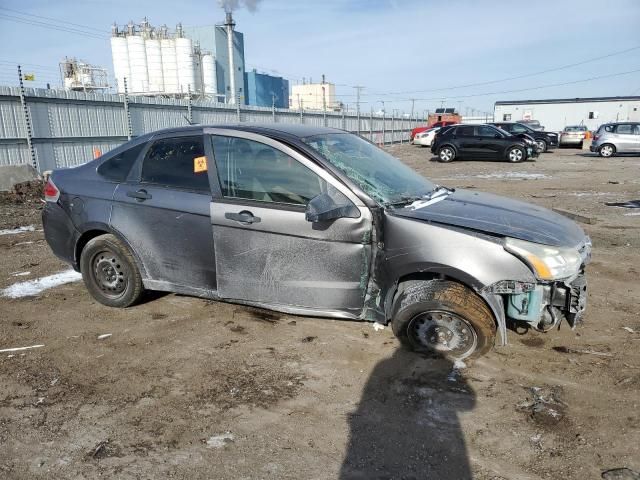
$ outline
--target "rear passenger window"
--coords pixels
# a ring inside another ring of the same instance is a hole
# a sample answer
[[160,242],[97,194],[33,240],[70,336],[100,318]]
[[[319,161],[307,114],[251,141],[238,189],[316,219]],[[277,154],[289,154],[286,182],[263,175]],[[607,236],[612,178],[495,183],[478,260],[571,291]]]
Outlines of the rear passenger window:
[[456,135],[461,136],[474,136],[474,127],[472,126],[465,126],[461,127],[458,127],[456,131]]
[[158,184],[182,189],[206,192],[210,192],[207,170],[207,160],[204,153],[203,136],[185,136],[158,140],[153,143],[146,155],[143,165],[141,178],[141,182]]
[[619,134],[632,134],[633,130],[633,126],[629,124],[622,124],[617,126],[616,133]]
[[134,163],[143,149],[146,145],[146,142],[133,147],[105,161],[97,168],[97,173],[109,180],[116,182],[124,182],[126,179]]

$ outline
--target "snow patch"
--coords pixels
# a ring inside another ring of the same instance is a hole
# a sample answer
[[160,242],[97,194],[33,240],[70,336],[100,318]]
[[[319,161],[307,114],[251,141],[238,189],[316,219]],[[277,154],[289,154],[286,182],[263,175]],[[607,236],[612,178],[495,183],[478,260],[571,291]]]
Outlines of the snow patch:
[[380,330],[384,330],[385,329],[385,325],[381,324],[377,322],[375,322],[372,324],[373,328],[376,332]]
[[624,216],[640,216],[640,212],[633,212],[631,213],[625,213]]
[[26,276],[30,274],[31,272],[29,271],[25,271],[27,272],[17,272],[11,273],[11,276],[15,277],[22,276]]
[[545,174],[538,173],[516,172],[505,172],[503,173],[497,173],[483,174],[475,175],[474,178],[490,179],[494,178],[509,179],[535,179],[552,178]]
[[35,227],[32,225],[28,225],[30,226],[23,226],[13,229],[8,229],[0,230],[0,235],[10,235],[23,233],[27,232],[31,232],[35,231]]
[[234,442],[234,436],[231,432],[227,432],[221,435],[211,436],[206,442],[207,446],[211,448],[222,448],[228,444]]
[[81,274],[71,269],[52,275],[14,284],[0,291],[0,295],[11,298],[17,298],[37,295],[44,290],[68,283],[77,281],[82,278]]

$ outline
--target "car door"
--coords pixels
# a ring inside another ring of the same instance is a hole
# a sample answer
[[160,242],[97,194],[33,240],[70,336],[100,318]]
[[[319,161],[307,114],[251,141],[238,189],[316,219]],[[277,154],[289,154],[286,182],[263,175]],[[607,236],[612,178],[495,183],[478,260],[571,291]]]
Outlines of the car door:
[[118,185],[114,197],[110,226],[123,235],[133,249],[143,267],[145,286],[159,290],[170,290],[196,294],[209,295],[216,289],[215,261],[210,216],[211,191],[209,186],[203,134],[190,131],[179,134],[168,134],[157,137],[150,141],[145,153],[133,169],[127,181]]
[[479,146],[483,151],[483,158],[500,159],[504,158],[505,149],[507,141],[505,137],[496,128],[485,125],[478,125],[476,128],[476,135],[479,141]]
[[634,137],[635,139],[634,130],[634,124],[618,124],[615,129],[614,140],[615,145],[618,152],[630,152],[634,151],[635,146]]
[[631,139],[631,149],[630,151],[636,152],[640,152],[640,124],[634,124]]
[[[215,250],[218,294],[223,298],[276,308],[285,306],[287,311],[302,313],[312,311],[332,312],[340,316],[357,316],[362,309],[368,280],[371,250],[371,213],[351,191],[306,157],[279,142],[253,133],[210,128],[212,143],[220,189],[211,203],[211,218]],[[333,192],[357,208],[359,218],[341,218],[328,222],[310,223],[305,218],[305,208],[309,200],[322,192]]]
[[475,128],[471,125],[466,126],[460,126],[456,127],[455,135],[459,148],[460,155],[467,159],[471,160],[483,158],[484,152],[482,151],[480,143],[475,135]]

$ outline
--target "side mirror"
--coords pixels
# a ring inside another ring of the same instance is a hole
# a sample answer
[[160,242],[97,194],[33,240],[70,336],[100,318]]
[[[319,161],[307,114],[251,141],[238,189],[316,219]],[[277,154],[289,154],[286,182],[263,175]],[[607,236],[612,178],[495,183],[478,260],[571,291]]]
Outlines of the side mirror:
[[344,195],[337,191],[332,194],[324,192],[311,199],[307,205],[305,213],[306,220],[310,222],[319,222],[328,221],[340,218],[357,218],[361,215],[359,209],[348,200]]

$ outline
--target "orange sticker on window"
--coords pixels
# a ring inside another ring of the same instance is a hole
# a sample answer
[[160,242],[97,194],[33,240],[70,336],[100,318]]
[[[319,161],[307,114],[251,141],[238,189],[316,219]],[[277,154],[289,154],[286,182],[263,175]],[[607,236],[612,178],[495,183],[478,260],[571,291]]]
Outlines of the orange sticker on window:
[[207,171],[207,160],[206,156],[202,156],[198,157],[194,157],[194,173],[198,173]]

